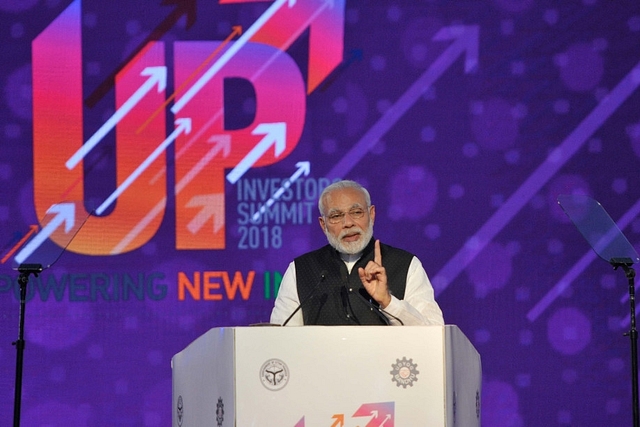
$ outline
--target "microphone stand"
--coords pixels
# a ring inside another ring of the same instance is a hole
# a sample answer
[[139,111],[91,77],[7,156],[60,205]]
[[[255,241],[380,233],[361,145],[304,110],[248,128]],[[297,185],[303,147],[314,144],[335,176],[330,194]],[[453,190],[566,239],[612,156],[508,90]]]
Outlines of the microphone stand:
[[615,270],[622,268],[628,281],[630,308],[630,330],[623,335],[630,337],[631,345],[631,369],[632,391],[632,401],[633,427],[640,427],[640,414],[638,398],[639,393],[638,388],[638,347],[637,343],[638,339],[638,332],[636,328],[636,319],[635,288],[634,280],[635,276],[635,271],[631,266],[633,262],[629,259],[619,259],[613,258],[611,263]]
[[370,299],[366,299],[360,292],[361,291],[352,292],[352,289],[349,289],[350,293],[355,293],[365,304],[368,307],[388,326],[390,325],[390,322],[388,318],[383,314],[383,310],[378,306],[374,305],[372,301]]
[[281,326],[286,326],[293,317],[302,307],[305,303],[313,298],[328,274],[326,270],[322,270],[319,281],[315,285],[308,296],[300,302],[296,308],[284,322]]
[[29,277],[32,273],[36,278],[43,269],[42,264],[23,264],[18,267],[19,275],[18,280],[20,291],[19,326],[19,332],[18,339],[11,344],[16,346],[17,353],[16,364],[15,390],[14,399],[14,408],[13,427],[20,427],[21,394],[22,396],[22,380],[24,349],[25,347],[24,332],[26,301],[27,286]]
[[383,309],[378,305],[373,304],[373,303],[370,299],[366,299],[358,290],[357,294],[363,302],[375,312],[387,326],[391,326],[390,321],[387,316],[392,318],[397,321],[400,325],[404,326],[404,322],[399,318],[395,316]]

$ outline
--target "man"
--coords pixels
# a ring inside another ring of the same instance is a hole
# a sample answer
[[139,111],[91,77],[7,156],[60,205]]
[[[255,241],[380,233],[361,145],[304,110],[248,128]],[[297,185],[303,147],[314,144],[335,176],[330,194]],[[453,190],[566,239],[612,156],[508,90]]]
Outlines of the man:
[[375,218],[375,207],[371,203],[369,192],[357,182],[344,180],[331,184],[321,194],[318,205],[320,212],[319,222],[330,244],[296,258],[289,266],[283,277],[271,316],[270,323],[292,325],[355,325],[359,324],[380,325],[444,325],[442,313],[434,298],[434,291],[420,261],[410,253],[381,243],[373,238],[373,226]]

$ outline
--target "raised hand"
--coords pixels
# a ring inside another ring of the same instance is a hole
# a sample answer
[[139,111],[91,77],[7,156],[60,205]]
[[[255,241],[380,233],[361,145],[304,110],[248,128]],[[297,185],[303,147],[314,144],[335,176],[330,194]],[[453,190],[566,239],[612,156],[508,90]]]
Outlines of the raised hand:
[[388,290],[386,270],[382,265],[382,258],[380,248],[380,241],[376,239],[374,250],[374,260],[369,262],[364,268],[359,268],[358,270],[359,276],[364,287],[374,300],[380,304],[381,308],[385,309],[391,301],[391,297]]

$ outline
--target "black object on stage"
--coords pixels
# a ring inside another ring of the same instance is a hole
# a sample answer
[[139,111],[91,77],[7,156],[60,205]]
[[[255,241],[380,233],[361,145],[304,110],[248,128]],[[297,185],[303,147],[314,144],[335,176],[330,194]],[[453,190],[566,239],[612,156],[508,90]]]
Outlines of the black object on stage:
[[558,202],[562,208],[598,256],[613,266],[614,270],[622,268],[628,281],[630,308],[630,330],[624,334],[629,337],[631,342],[631,368],[633,427],[640,427],[640,415],[638,399],[638,334],[636,326],[635,286],[634,282],[635,272],[632,265],[640,261],[638,254],[619,228],[599,202],[585,195],[577,194],[558,196]]

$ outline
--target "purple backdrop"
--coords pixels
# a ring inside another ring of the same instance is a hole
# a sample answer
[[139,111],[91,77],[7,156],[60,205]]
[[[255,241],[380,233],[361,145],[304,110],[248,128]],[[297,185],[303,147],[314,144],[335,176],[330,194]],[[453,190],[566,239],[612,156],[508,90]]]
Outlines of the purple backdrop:
[[[330,62],[327,52],[342,49],[341,63],[333,64],[306,93],[306,112],[286,125],[303,125],[293,148],[264,166],[249,167],[236,182],[218,181],[218,193],[224,192],[223,248],[182,248],[176,243],[181,232],[175,194],[178,147],[166,147],[167,206],[157,231],[138,248],[109,255],[69,251],[29,285],[22,409],[23,426],[165,426],[171,423],[171,357],[209,328],[268,321],[278,279],[294,256],[326,243],[317,223],[316,197],[323,186],[338,176],[357,180],[369,188],[378,214],[374,234],[385,242],[417,253],[430,275],[447,323],[458,325],[481,353],[483,366],[482,422],[487,427],[628,425],[631,421],[630,344],[626,277],[595,256],[556,202],[558,194],[584,193],[599,200],[635,246],[640,232],[638,171],[640,152],[640,5],[637,1],[443,0],[348,1],[330,3],[334,24],[303,31],[285,51],[307,84],[313,71]],[[11,420],[18,326],[17,273],[10,267],[23,238],[38,221],[34,191],[33,40],[76,3],[65,0],[0,1],[1,45],[0,186],[0,412],[3,426]],[[162,40],[169,77],[163,100],[176,90],[179,66],[188,74],[191,65],[173,64],[188,42],[223,42],[238,24],[246,31],[266,15],[273,2],[219,3],[212,0],[134,2],[85,0],[81,5],[85,140],[115,113],[114,86],[103,83],[151,39]],[[257,94],[245,78],[225,81],[225,129],[251,131],[265,95],[278,109],[298,93],[279,80],[269,95]],[[115,138],[112,131],[85,162],[85,204],[104,200],[116,187]],[[249,217],[271,197],[275,205],[251,224]],[[167,137],[174,130],[171,103],[165,110]],[[245,287],[227,288],[238,271]],[[92,105],[87,99],[101,87],[106,88]],[[292,186],[278,198],[273,196],[286,181]],[[215,217],[205,217],[207,229],[215,228]],[[237,164],[249,150],[234,154]]]

